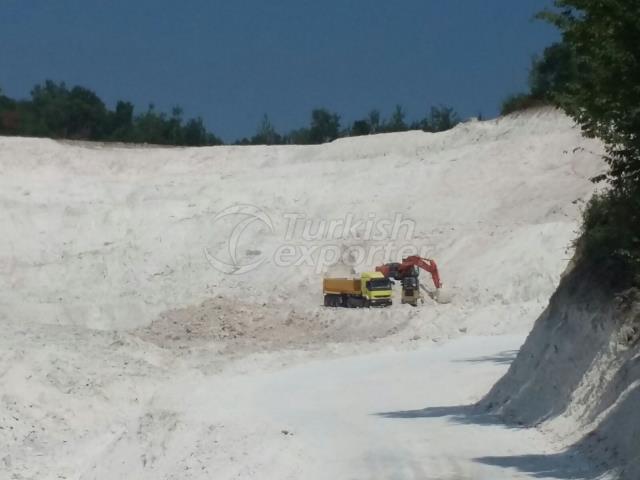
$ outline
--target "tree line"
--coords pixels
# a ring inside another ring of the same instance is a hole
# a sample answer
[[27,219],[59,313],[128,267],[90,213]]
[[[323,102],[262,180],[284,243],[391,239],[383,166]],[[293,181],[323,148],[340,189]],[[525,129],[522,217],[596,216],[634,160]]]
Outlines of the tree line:
[[338,138],[359,136],[382,133],[402,132],[412,130],[422,130],[428,132],[437,132],[449,130],[460,122],[459,116],[452,107],[443,106],[431,107],[429,114],[420,120],[408,121],[404,109],[398,104],[389,118],[383,120],[379,110],[374,109],[365,117],[357,120],[343,127],[340,115],[323,108],[312,110],[309,126],[293,130],[285,134],[279,134],[265,114],[254,136],[240,139],[234,143],[240,145],[319,144],[332,141]]
[[[107,141],[185,146],[220,145],[224,143],[219,137],[207,130],[201,118],[183,119],[183,109],[174,106],[170,114],[157,111],[152,103],[144,112],[135,113],[133,103],[126,101],[118,101],[113,109],[109,109],[96,93],[82,86],[67,87],[65,83],[48,80],[32,88],[29,99],[23,100],[12,99],[0,92],[0,135],[13,135],[99,141]],[[343,137],[412,130],[436,132],[450,129],[460,121],[457,114],[452,108],[444,106],[433,107],[423,119],[408,122],[405,112],[401,106],[397,106],[390,117],[383,120],[378,110],[373,110],[365,117],[343,126],[339,115],[324,108],[313,109],[309,125],[286,133],[278,133],[266,114],[253,136],[240,139],[233,143],[240,145],[319,144]]]
[[175,106],[170,115],[157,111],[152,103],[144,112],[135,115],[133,103],[119,100],[113,110],[107,108],[105,104],[92,90],[79,86],[69,88],[63,83],[58,83],[48,80],[41,84],[36,85],[31,91],[30,98],[26,100],[14,100],[0,93],[0,134],[99,141],[110,141],[192,146],[203,145],[217,145],[223,143],[218,137],[207,131],[201,118],[183,119],[183,113],[181,108]]
[[577,79],[578,74],[571,47],[565,42],[557,42],[544,49],[541,56],[534,57],[530,69],[528,91],[510,95],[504,100],[501,106],[501,115],[506,115],[521,110],[557,103],[558,95]]

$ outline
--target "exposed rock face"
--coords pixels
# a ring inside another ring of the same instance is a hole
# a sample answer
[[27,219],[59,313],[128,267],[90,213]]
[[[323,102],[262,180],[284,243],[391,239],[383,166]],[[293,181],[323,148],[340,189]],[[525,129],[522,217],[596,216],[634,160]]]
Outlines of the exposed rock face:
[[567,273],[508,372],[479,404],[479,408],[501,415],[508,421],[528,426],[539,426],[557,436],[568,448],[564,455],[585,454],[597,466],[596,473],[613,472],[623,479],[636,480],[640,474],[640,291],[636,289],[623,289],[621,280],[610,273],[602,273],[581,264]]

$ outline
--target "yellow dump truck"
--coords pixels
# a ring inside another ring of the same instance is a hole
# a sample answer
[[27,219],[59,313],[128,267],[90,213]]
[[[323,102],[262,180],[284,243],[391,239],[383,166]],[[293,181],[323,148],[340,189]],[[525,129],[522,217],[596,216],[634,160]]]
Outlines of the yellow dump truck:
[[379,272],[368,272],[362,274],[360,278],[325,278],[323,282],[324,305],[328,307],[339,307],[356,308],[381,307],[390,306],[392,303],[392,281]]

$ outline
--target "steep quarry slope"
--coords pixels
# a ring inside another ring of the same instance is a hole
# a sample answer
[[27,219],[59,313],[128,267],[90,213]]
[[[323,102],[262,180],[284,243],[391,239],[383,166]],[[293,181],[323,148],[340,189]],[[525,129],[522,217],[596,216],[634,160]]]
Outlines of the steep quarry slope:
[[[530,426],[539,426],[561,440],[568,448],[563,454],[556,455],[553,461],[558,467],[558,473],[572,474],[570,458],[577,453],[586,454],[598,466],[588,478],[594,478],[603,473],[619,474],[622,479],[637,479],[640,474],[640,423],[637,408],[640,402],[640,292],[621,287],[619,279],[611,278],[611,274],[581,265],[567,273],[506,376],[502,378],[480,404],[481,408],[501,415],[513,422]],[[509,464],[533,471],[542,464],[548,468],[549,459],[522,458],[492,459],[495,463]]]
[[[345,274],[369,270],[382,261],[399,261],[400,248],[409,245],[438,260],[445,284],[455,297],[454,304],[426,309],[376,312],[370,316],[384,323],[397,318],[423,325],[440,317],[473,317],[484,322],[478,333],[528,328],[519,321],[524,311],[540,312],[567,261],[581,206],[594,189],[588,179],[602,170],[600,143],[583,138],[568,118],[555,110],[541,110],[486,122],[469,122],[441,134],[414,132],[345,139],[321,146],[178,148],[144,148],[62,143],[49,140],[0,138],[0,223],[3,233],[0,243],[0,313],[14,321],[83,326],[101,329],[127,329],[146,326],[164,312],[188,307],[212,312],[203,302],[218,297],[253,315],[266,303],[295,318],[296,311],[332,322],[336,317],[321,309],[320,280],[326,273]],[[360,223],[347,238],[333,238],[327,224],[346,220],[400,221],[399,235],[375,240]],[[239,265],[262,261],[259,267],[241,275],[227,275],[212,266],[206,254],[229,264],[229,245],[235,230]],[[392,243],[392,251],[333,265],[318,250],[328,246],[343,253],[353,246],[365,251]],[[316,238],[299,229],[290,234],[287,219],[296,214],[311,222]],[[217,218],[237,204],[259,219],[238,230],[233,229],[248,218],[246,211]],[[286,265],[276,266],[275,255],[281,245],[295,247]],[[477,322],[457,323],[457,327],[473,330]]]
[[[424,442],[425,424],[377,417],[373,413],[424,407],[429,395],[432,406],[466,404],[477,400],[505,366],[490,360],[468,361],[469,357],[486,357],[506,345],[515,349],[520,340],[474,336],[528,331],[556,286],[570,256],[581,207],[594,190],[589,178],[603,170],[600,143],[583,138],[568,118],[555,110],[541,110],[486,122],[468,122],[442,134],[414,132],[345,139],[321,146],[181,148],[132,147],[57,142],[43,139],[0,138],[0,443],[0,470],[16,478],[326,478],[325,463],[345,467],[335,478],[384,478],[410,467],[417,478],[514,478],[497,466],[484,466],[478,475],[474,456],[500,452],[544,451],[547,445],[533,432],[517,433],[468,425],[440,441],[452,428],[446,418],[432,419],[434,451]],[[322,275],[359,272],[401,255],[355,261],[348,256],[334,265],[311,255],[311,261],[278,262],[273,253],[283,245],[307,252],[330,246],[346,253],[387,244],[394,248],[410,245],[438,260],[445,285],[453,295],[453,303],[441,306],[429,300],[419,309],[397,303],[389,309],[339,310],[321,308]],[[287,230],[287,219],[297,213],[316,223],[365,219],[410,222],[411,233],[374,238],[360,222],[346,238],[337,238],[321,226],[320,235]],[[240,276],[223,272],[235,259],[235,267],[261,263]],[[449,349],[426,348],[466,334]],[[301,364],[299,377],[279,370]],[[369,359],[333,359],[368,352]],[[300,425],[300,434],[288,435],[289,423]],[[365,379],[359,394],[347,387]],[[335,438],[350,445],[336,453]],[[354,476],[352,460],[366,470]],[[338,452],[345,457],[342,465],[331,461]],[[291,405],[290,391],[295,389],[299,402]],[[311,359],[320,360],[316,367],[304,371]],[[308,386],[299,392],[300,377]],[[318,442],[325,446],[319,458]]]

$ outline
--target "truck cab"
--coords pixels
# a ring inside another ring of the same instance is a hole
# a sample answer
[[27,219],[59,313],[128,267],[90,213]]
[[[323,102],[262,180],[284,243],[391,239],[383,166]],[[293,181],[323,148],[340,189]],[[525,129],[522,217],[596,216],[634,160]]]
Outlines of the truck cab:
[[379,272],[366,272],[361,275],[361,282],[362,296],[368,300],[370,306],[386,306],[392,303],[392,281]]
[[323,283],[324,305],[332,307],[363,308],[381,306],[390,306],[392,303],[392,281],[379,272],[365,272],[358,278],[325,278]]

